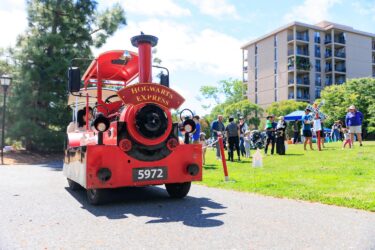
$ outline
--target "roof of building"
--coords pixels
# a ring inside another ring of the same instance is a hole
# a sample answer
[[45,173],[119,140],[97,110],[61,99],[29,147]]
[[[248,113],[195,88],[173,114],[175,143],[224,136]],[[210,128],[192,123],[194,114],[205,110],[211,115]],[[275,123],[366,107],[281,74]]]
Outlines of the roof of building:
[[375,34],[367,32],[357,30],[352,27],[327,21],[324,20],[314,25],[304,23],[295,21],[280,27],[264,35],[241,46],[241,49],[244,49],[250,45],[260,41],[268,37],[294,26],[302,26],[313,29],[322,31],[326,31],[331,29],[333,28],[338,29],[344,31],[355,33],[362,35],[373,37],[375,38]]

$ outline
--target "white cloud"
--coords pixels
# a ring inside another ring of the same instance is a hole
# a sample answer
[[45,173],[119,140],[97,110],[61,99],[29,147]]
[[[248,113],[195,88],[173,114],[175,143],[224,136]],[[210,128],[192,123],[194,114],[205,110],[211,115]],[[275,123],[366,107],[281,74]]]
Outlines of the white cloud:
[[179,6],[171,0],[156,0],[158,1],[152,0],[123,0],[122,3],[123,6],[127,13],[128,12],[133,13],[138,15],[155,16],[175,17],[182,16],[190,16],[191,14],[190,10]]
[[235,6],[226,2],[226,0],[189,0],[191,3],[198,7],[201,12],[202,13],[211,16],[215,17],[230,16],[230,17],[238,19],[239,17]]
[[296,6],[292,8],[291,12],[287,13],[283,18],[285,22],[300,21],[310,23],[315,23],[324,20],[330,19],[329,10],[336,4],[341,3],[341,0],[306,0],[300,5]]
[[146,34],[151,34],[159,37],[159,42],[157,46],[157,56],[162,60],[162,64],[174,70],[182,69],[185,70],[195,70],[206,73],[220,76],[239,78],[241,73],[241,52],[240,47],[244,42],[230,36],[211,29],[205,29],[198,31],[187,25],[169,21],[163,21],[155,19],[150,19],[137,23],[131,22],[123,29],[110,38],[104,47],[99,50],[103,51],[113,49],[124,49],[137,50],[130,43],[130,37],[139,34],[141,30]]
[[373,21],[375,21],[375,2],[364,4],[363,4],[359,2],[356,2],[352,3],[352,7],[353,6],[355,11],[360,15],[365,16],[371,16]]

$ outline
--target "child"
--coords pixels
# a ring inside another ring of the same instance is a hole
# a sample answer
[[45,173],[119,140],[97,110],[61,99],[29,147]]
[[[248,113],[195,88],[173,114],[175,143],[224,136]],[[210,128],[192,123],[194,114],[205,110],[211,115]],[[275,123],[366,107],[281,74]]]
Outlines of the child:
[[344,149],[346,146],[346,144],[349,144],[349,148],[351,148],[351,144],[352,144],[350,137],[350,133],[348,129],[346,128],[342,128],[342,129],[344,136],[344,141],[342,149]]
[[202,153],[203,161],[203,165],[205,165],[205,156],[207,147],[206,138],[205,139],[206,134],[203,132],[200,133],[200,137],[199,140],[201,145],[202,143]]
[[272,124],[271,117],[273,116],[267,116],[266,121],[266,123],[265,130],[272,129]]
[[248,130],[246,130],[244,134],[244,145],[246,154],[246,158],[250,158],[250,131]]

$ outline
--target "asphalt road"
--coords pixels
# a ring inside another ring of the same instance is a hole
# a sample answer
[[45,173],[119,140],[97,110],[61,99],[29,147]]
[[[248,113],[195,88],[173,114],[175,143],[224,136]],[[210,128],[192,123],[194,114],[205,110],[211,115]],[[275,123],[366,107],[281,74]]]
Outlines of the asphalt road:
[[97,207],[92,206],[87,203],[84,191],[70,192],[59,164],[52,165],[0,166],[0,249],[375,249],[375,213],[345,208],[284,199],[278,199],[193,185],[188,197],[182,200],[170,200],[164,188],[155,187],[134,189],[130,188],[118,190],[113,193],[109,204]]

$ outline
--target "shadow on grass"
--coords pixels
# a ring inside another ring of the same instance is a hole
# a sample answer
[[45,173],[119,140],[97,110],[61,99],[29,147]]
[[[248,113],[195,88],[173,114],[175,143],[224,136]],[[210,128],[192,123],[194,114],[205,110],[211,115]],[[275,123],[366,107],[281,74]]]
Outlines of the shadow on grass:
[[[215,218],[226,213],[213,211],[212,213],[212,209],[226,209],[223,205],[203,196],[198,198],[189,196],[183,199],[171,199],[163,188],[155,187],[129,187],[117,189],[108,190],[107,195],[107,204],[100,206],[94,206],[88,203],[85,190],[72,191],[68,188],[65,189],[81,204],[82,208],[86,210],[97,217],[105,216],[109,219],[126,219],[130,215],[138,217],[146,217],[151,218],[145,224],[176,222],[182,222],[184,225],[194,227],[215,227],[222,226],[224,222]],[[208,213],[204,213],[207,208],[211,210]]]

